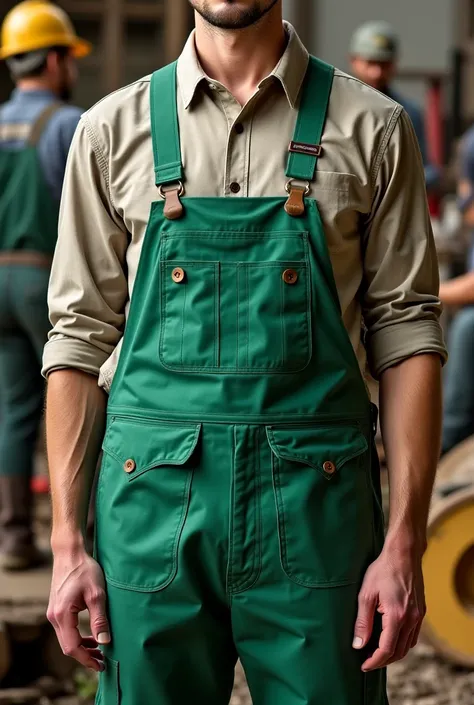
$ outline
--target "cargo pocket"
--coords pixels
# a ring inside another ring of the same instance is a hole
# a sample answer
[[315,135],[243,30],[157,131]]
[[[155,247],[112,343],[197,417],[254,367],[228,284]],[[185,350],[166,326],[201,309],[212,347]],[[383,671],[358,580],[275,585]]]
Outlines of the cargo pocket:
[[120,705],[119,664],[119,663],[107,657],[104,657],[105,670],[100,674],[99,681],[99,686],[96,699],[96,705]]
[[146,592],[158,591],[170,584],[176,575],[179,543],[188,510],[192,479],[196,460],[193,456],[200,436],[200,424],[163,422],[117,417],[112,417],[109,421],[103,445],[104,454],[98,484],[96,530],[96,556],[109,583],[124,589]]
[[340,586],[359,582],[374,554],[374,526],[372,492],[369,474],[370,456],[367,439],[358,426],[345,425],[324,427],[318,426],[267,427],[267,436],[273,455],[273,477],[278,523],[282,567],[291,580],[309,587]]

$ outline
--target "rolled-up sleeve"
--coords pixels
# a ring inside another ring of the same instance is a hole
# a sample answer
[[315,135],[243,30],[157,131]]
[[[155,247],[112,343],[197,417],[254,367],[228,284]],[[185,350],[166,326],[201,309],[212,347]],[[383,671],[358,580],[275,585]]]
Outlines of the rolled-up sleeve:
[[44,351],[43,372],[45,376],[57,369],[74,368],[96,375],[117,345],[123,332],[128,291],[125,262],[128,239],[126,228],[113,207],[108,189],[107,162],[102,154],[86,115],[79,123],[68,158],[60,212],[58,241],[53,262],[48,299],[52,329]]
[[402,110],[395,113],[374,164],[374,197],[370,215],[363,227],[364,285],[362,295],[363,316],[367,332],[366,341],[372,374],[377,378],[386,369],[414,355],[425,353],[438,353],[444,362],[446,353],[440,321],[441,305],[438,297],[439,287],[439,274],[437,257],[426,198],[422,159],[412,124],[406,112]]

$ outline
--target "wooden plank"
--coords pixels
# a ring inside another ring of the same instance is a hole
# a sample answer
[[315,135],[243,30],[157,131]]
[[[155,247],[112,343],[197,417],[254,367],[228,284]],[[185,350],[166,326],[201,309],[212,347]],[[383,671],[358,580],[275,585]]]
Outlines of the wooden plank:
[[103,48],[102,52],[103,62],[103,80],[105,92],[109,93],[119,88],[122,84],[122,59],[124,43],[124,25],[122,11],[122,0],[104,0],[107,15],[103,25]]
[[187,0],[165,0],[164,15],[165,56],[165,62],[168,63],[175,60],[181,52],[188,35],[190,27],[190,7]]
[[[64,9],[71,15],[76,16],[95,18],[104,16],[107,12],[107,2],[98,2],[95,0],[63,0]],[[163,5],[142,2],[134,4],[122,4],[122,12],[125,18],[138,19],[148,19],[156,21],[162,19],[164,14]]]

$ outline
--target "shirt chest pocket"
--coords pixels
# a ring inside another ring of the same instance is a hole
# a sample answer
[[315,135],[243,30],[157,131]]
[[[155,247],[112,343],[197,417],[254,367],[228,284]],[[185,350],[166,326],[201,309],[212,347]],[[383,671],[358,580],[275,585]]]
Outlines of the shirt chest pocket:
[[273,232],[269,233],[188,233],[163,246],[161,262],[159,356],[163,365],[170,369],[189,372],[232,372],[238,374],[296,372],[306,367],[311,358],[311,302],[310,269],[306,233]]
[[[323,223],[327,242],[330,252],[344,252],[346,247],[350,247],[354,240],[354,235],[358,235],[358,225],[360,213],[370,208],[370,195],[365,192],[356,176],[348,173],[317,171],[315,180],[311,185],[311,197],[315,198]],[[369,200],[366,204],[367,197]]]

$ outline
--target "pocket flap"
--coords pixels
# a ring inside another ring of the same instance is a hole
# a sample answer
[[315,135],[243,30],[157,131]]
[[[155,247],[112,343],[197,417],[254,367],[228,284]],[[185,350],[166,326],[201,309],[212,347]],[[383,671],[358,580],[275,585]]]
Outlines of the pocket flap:
[[116,417],[112,417],[108,425],[102,447],[103,451],[114,457],[122,466],[132,479],[152,468],[162,465],[182,465],[188,461],[196,448],[199,438],[201,427],[199,423],[164,422]]
[[270,426],[266,428],[268,441],[272,451],[278,458],[305,464],[318,470],[329,479],[350,460],[360,455],[368,449],[368,441],[358,426],[347,425],[319,426],[293,427]]

